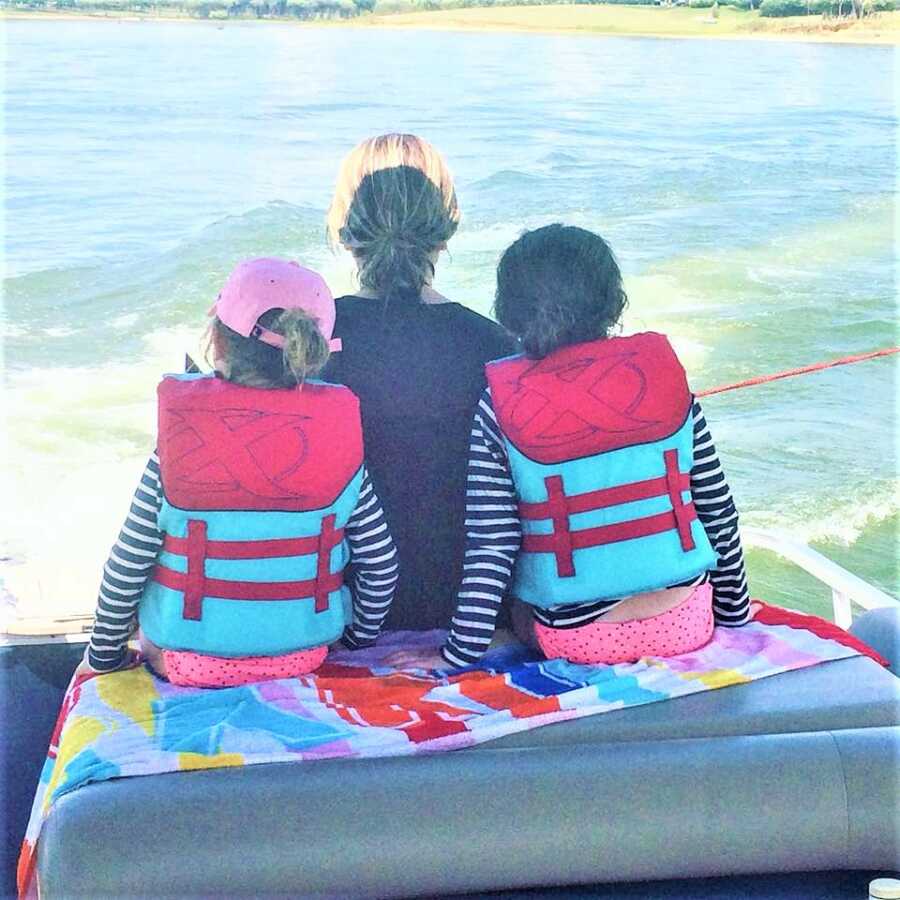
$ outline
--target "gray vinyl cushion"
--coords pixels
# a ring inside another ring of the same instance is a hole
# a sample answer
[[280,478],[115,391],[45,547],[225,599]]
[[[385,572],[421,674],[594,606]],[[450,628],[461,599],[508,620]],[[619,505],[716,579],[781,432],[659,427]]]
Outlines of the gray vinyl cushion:
[[40,846],[39,871],[43,897],[203,896],[394,897],[552,884],[569,884],[755,872],[899,867],[896,763],[900,728],[871,728],[832,732],[635,742],[624,752],[621,744],[593,744],[525,749],[489,749],[380,760],[337,760],[172,774],[95,784],[63,798],[47,822]]
[[900,680],[870,658],[855,657],[826,663],[744,684],[557,724],[499,738],[485,747],[528,747],[599,741],[635,741],[653,739],[783,733],[900,725]]
[[856,618],[850,628],[851,632],[874,649],[889,661],[891,672],[900,676],[900,607],[885,607],[871,610]]

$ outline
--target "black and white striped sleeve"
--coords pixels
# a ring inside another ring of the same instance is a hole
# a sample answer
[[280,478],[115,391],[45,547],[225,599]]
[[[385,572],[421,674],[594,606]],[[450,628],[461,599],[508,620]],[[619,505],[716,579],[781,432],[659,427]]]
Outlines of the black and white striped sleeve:
[[125,660],[128,640],[136,626],[137,610],[145,585],[153,569],[163,541],[163,536],[158,527],[158,516],[161,506],[161,493],[158,456],[155,452],[148,461],[134,496],[124,524],[104,566],[93,627],[88,650],[88,662],[91,669],[98,672],[108,672],[117,669]]
[[716,624],[735,627],[745,624],[750,620],[750,600],[738,523],[738,513],[728,486],[700,404],[696,399],[693,404],[694,456],[691,474],[691,491],[697,514],[717,556],[717,566],[708,573],[713,586],[713,607]]
[[351,589],[353,600],[353,622],[344,630],[343,643],[351,649],[371,645],[377,638],[390,607],[398,580],[398,563],[396,549],[379,498],[365,469],[357,505],[344,530],[350,547]]
[[518,512],[518,502],[505,449],[501,438],[491,400],[490,391],[486,389],[477,407],[471,432],[467,473],[466,526],[466,546],[461,583],[457,598],[457,606],[447,641],[441,652],[445,660],[456,667],[475,663],[488,648],[493,637],[497,615],[510,582],[513,565],[521,544],[521,527]]

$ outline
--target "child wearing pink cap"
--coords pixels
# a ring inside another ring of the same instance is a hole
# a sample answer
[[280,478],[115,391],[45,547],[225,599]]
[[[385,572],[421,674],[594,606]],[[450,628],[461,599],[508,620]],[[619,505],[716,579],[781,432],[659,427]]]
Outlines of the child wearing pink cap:
[[215,687],[307,674],[324,662],[330,644],[339,639],[351,649],[374,643],[390,606],[398,576],[395,546],[364,463],[359,404],[350,389],[313,380],[339,342],[331,338],[335,314],[331,293],[319,274],[281,258],[245,260],[232,272],[210,312],[209,349],[214,357],[215,374],[165,375],[158,389],[158,438],[117,541],[105,566],[86,663],[92,671],[109,672],[126,663],[128,639],[139,626],[142,650],[153,670],[175,684]]

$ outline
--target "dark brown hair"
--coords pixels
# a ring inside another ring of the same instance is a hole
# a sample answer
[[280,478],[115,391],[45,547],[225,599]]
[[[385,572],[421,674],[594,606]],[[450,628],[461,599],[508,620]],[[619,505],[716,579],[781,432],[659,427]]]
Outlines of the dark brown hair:
[[352,251],[357,262],[360,284],[385,299],[396,298],[412,301],[418,300],[422,289],[435,273],[431,255],[446,243],[456,231],[457,223],[440,190],[423,171],[410,166],[402,165],[376,171],[364,176],[354,194],[346,213],[346,218],[338,233],[339,240]]
[[553,224],[522,234],[502,255],[497,271],[497,285],[494,310],[498,321],[520,341],[525,352],[530,357],[541,358],[562,346],[606,337],[612,327],[617,324],[627,303],[619,268],[611,249],[601,236],[582,228]]

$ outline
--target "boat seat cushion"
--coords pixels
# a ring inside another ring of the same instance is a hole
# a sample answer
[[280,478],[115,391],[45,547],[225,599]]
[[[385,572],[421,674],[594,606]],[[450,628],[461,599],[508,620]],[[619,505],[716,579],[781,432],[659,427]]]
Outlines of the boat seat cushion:
[[[870,658],[853,657],[717,690],[534,729],[465,750],[407,758],[327,760],[129,778],[90,785],[61,798],[48,817],[38,848],[38,875],[44,896],[123,896],[138,883],[146,896],[395,897],[520,886],[777,871],[900,867],[900,808],[890,799],[900,796],[896,759],[900,749],[900,680]],[[615,745],[630,741],[627,754]]]
[[895,606],[872,609],[854,620],[850,628],[852,634],[867,644],[888,661],[891,671],[900,677],[900,607]]
[[62,797],[48,819],[39,847],[41,897],[126,897],[201,897],[384,898],[418,896],[446,897],[456,893],[517,887],[709,876],[733,873],[895,868],[900,866],[897,754],[900,750],[900,727],[791,734],[634,742],[625,752],[614,742],[502,750],[489,744],[477,750],[380,759],[323,760],[128,778],[94,784]]
[[616,742],[661,739],[811,732],[896,725],[900,724],[900,680],[873,660],[865,657],[851,657],[773,676],[749,683],[677,698],[668,701],[555,724],[502,737],[482,746],[491,748],[549,746],[588,742]]

